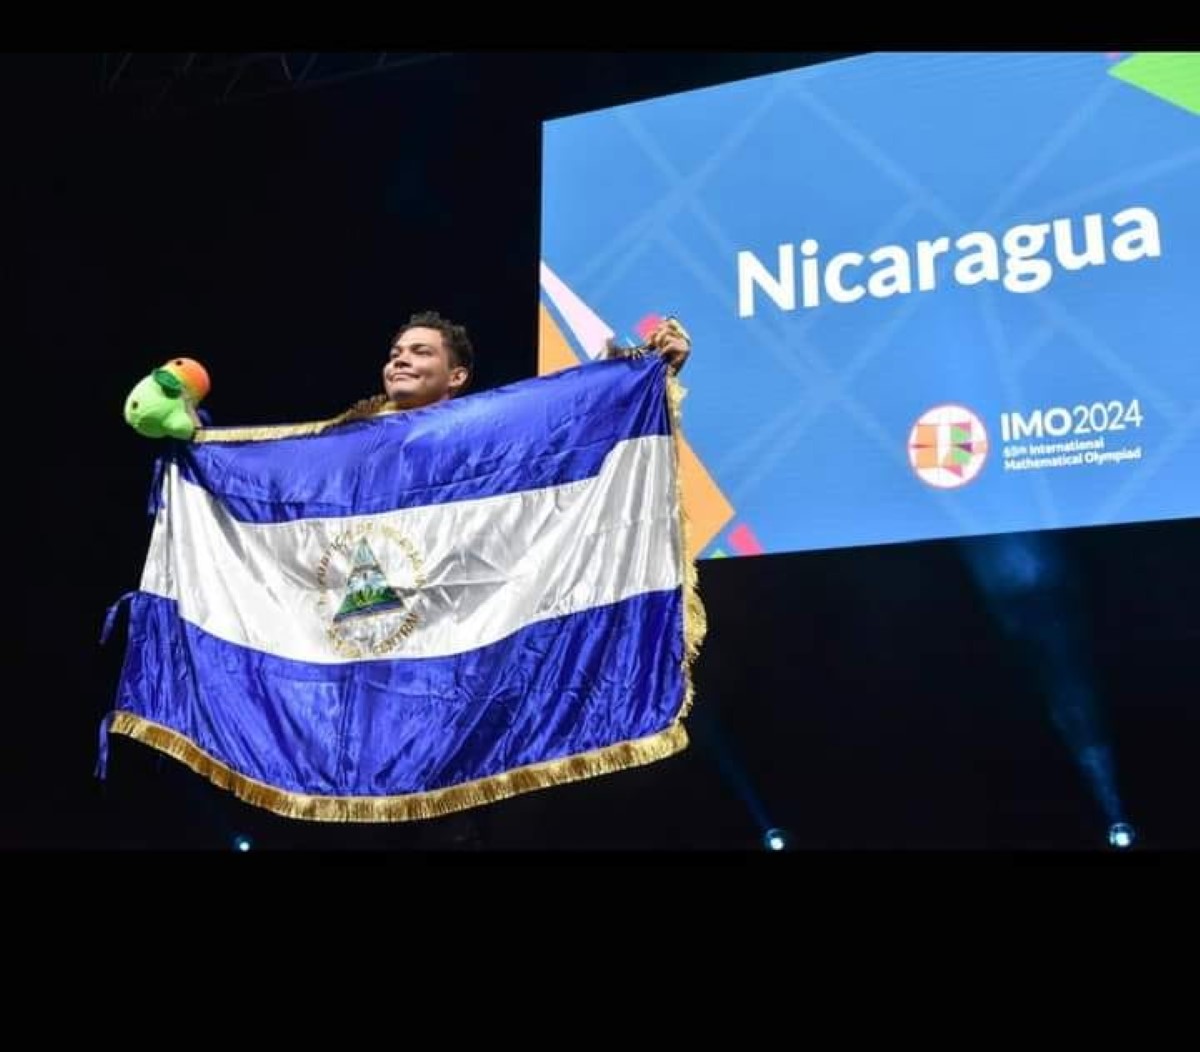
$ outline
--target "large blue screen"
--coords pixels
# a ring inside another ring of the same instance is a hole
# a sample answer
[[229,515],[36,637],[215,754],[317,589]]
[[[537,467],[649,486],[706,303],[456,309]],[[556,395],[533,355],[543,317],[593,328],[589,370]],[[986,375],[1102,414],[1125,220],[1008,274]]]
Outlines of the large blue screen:
[[982,534],[1176,518],[1200,514],[1200,54],[890,53],[845,59],[546,122],[544,129],[541,371],[593,358],[609,334],[633,340],[662,313],[676,313],[691,333],[695,350],[684,372],[686,436],[693,459],[684,478],[701,558],[822,549]]

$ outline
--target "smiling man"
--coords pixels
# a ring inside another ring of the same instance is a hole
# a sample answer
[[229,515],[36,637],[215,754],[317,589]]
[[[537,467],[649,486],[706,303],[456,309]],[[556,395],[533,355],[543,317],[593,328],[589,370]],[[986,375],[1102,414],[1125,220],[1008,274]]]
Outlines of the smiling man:
[[[473,348],[465,327],[453,322],[434,311],[415,313],[394,337],[382,372],[384,395],[379,401],[378,409],[386,410],[419,408],[448,400],[464,392],[470,383],[474,364]],[[690,339],[678,323],[670,318],[647,337],[646,346],[663,355],[673,371],[678,371],[686,361],[691,349]],[[621,349],[609,347],[609,356],[619,355]]]
[[[474,350],[466,328],[433,311],[414,313],[394,336],[382,371],[383,391],[357,402],[344,412],[320,425],[323,429],[391,412],[422,408],[446,401],[465,392],[470,385],[474,368]],[[668,318],[657,327],[640,347],[623,347],[610,340],[601,357],[610,358],[651,352],[663,355],[672,373],[681,370],[691,354],[691,338],[676,319]]]
[[404,409],[418,408],[447,400],[461,393],[469,384],[474,360],[473,349],[465,328],[446,319],[436,312],[423,312],[413,315],[394,337],[382,374],[384,390],[391,408]]

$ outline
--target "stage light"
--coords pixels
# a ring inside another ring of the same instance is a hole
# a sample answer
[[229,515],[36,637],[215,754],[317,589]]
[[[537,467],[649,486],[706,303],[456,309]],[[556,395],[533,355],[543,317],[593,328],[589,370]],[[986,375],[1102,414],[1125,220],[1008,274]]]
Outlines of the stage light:
[[233,845],[235,851],[242,852],[247,852],[251,850],[252,844],[250,838],[244,835],[240,835],[234,838]]
[[1135,831],[1128,823],[1115,823],[1109,828],[1108,839],[1111,846],[1118,849],[1126,849],[1132,846],[1135,840]]
[[766,848],[772,851],[781,851],[786,849],[790,839],[785,831],[779,828],[770,828],[764,835],[763,841]]

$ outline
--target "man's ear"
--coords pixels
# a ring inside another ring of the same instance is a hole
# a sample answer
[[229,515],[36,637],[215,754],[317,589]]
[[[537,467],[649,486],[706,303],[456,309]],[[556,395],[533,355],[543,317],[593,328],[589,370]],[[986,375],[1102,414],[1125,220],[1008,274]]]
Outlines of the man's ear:
[[450,369],[449,374],[449,386],[453,394],[457,394],[466,384],[469,377],[469,371],[466,367],[460,366],[455,366]]

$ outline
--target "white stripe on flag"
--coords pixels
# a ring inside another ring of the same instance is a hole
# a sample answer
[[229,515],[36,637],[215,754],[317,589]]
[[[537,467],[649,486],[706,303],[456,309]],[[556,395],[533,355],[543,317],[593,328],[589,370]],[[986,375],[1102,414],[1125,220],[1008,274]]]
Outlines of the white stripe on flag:
[[[178,601],[181,616],[219,639],[294,660],[322,663],[453,655],[495,642],[526,625],[680,585],[678,517],[671,437],[648,436],[616,444],[596,477],[544,489],[365,516],[321,518],[267,524],[238,522],[204,489],[182,479],[173,463],[166,472],[164,502],[156,519],[141,584],[142,591]],[[333,617],[347,609],[347,595],[374,586],[365,616]]]

